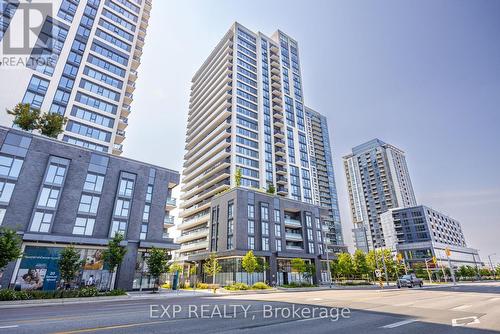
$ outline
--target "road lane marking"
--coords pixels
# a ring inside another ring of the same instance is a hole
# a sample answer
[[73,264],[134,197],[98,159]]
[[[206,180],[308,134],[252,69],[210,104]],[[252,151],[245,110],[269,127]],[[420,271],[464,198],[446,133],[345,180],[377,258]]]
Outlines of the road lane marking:
[[108,326],[104,326],[92,328],[88,328],[76,330],[66,331],[54,333],[55,334],[71,334],[82,333],[99,331],[106,330],[114,329],[127,328],[142,326],[151,325],[162,323],[169,323],[177,321],[175,320],[165,320],[163,321],[145,322],[120,325]]
[[382,328],[387,329],[399,327],[405,325],[418,321],[417,319],[409,319],[401,321],[391,324],[380,327],[378,328]]
[[7,326],[0,326],[0,329],[6,329],[13,328],[17,328],[20,326],[16,325],[11,325]]
[[462,305],[452,308],[450,309],[452,310],[462,310],[470,307],[473,305],[469,305],[465,304],[466,305]]
[[464,326],[475,324],[479,324],[480,322],[477,316],[472,316],[468,317],[452,319],[452,325],[453,327]]

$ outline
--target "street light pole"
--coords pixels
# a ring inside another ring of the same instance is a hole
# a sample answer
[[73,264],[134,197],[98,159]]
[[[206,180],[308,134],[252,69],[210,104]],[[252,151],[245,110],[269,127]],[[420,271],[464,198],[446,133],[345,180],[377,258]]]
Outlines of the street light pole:
[[[326,232],[323,230],[322,233],[323,234],[324,248],[326,251],[327,270],[328,274],[328,276],[327,274],[329,286],[331,289],[332,283],[332,278],[330,265],[329,256],[328,245],[326,239]],[[323,226],[322,228],[323,229]]]

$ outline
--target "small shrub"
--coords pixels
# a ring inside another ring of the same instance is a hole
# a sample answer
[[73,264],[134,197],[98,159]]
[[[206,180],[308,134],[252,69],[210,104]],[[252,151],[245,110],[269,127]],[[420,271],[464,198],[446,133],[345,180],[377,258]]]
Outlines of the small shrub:
[[127,294],[125,290],[121,289],[114,289],[116,290],[112,290],[105,293],[106,296],[118,296],[125,295]]
[[288,288],[292,288],[309,287],[314,287],[314,285],[306,282],[291,282],[288,284],[282,285],[283,287]]
[[197,284],[197,288],[200,289],[208,289],[209,287],[207,283],[201,283],[201,282]]
[[86,287],[76,291],[78,291],[78,297],[94,297],[99,295],[99,291],[94,287]]
[[167,283],[164,283],[161,287],[165,289],[170,289],[170,283],[166,282]]
[[243,283],[232,283],[234,284],[225,287],[226,290],[234,291],[241,290],[249,290],[250,288],[247,284]]
[[253,284],[251,288],[254,289],[262,290],[271,288],[265,283],[263,282],[255,282],[257,283]]
[[9,289],[0,289],[0,301],[30,300],[43,299],[70,298],[99,297],[97,296],[117,296],[126,295],[126,291],[122,289],[116,289],[111,291],[105,292],[100,292],[94,287],[86,287],[81,289],[73,290],[64,290],[42,291],[38,290],[32,291],[17,291]]

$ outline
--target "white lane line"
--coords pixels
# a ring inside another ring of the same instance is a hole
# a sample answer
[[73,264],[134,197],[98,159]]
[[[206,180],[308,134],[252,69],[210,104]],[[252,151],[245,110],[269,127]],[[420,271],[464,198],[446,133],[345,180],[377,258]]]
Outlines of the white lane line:
[[320,301],[324,299],[322,298],[313,298],[309,299],[309,301]]
[[17,328],[20,326],[16,325],[11,325],[7,326],[0,326],[0,329],[6,329],[13,328]]
[[472,317],[468,317],[452,319],[452,326],[454,327],[461,326],[465,326],[475,324],[479,324],[480,322],[480,320],[475,316],[470,316]]
[[452,310],[462,310],[470,307],[473,305],[469,305],[465,304],[466,305],[462,305],[452,308],[450,309]]
[[409,319],[402,321],[387,325],[378,328],[382,328],[386,329],[399,327],[405,325],[418,321],[417,319]]

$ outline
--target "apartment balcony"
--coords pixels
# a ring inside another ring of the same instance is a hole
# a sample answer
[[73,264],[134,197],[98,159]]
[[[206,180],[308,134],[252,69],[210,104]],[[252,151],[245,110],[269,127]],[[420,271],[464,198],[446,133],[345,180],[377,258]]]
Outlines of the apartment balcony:
[[129,79],[135,80],[136,79],[137,79],[138,74],[137,70],[133,69],[132,70],[131,68],[130,73]]
[[182,252],[192,251],[200,249],[208,249],[208,245],[209,245],[207,240],[203,240],[203,241],[187,243],[181,245],[180,250]]
[[124,140],[125,138],[125,131],[123,130],[119,130],[119,128],[116,132],[115,141],[115,143],[121,144]]
[[[220,161],[211,166],[205,170],[195,177],[194,178],[190,178],[188,179],[187,175],[184,179],[184,184],[181,189],[181,192],[186,192],[194,187],[201,181],[205,179],[207,179],[219,172],[229,167],[230,163],[227,161]],[[195,176],[195,174],[192,175]]]
[[282,101],[281,97],[278,96],[273,94],[272,97],[272,102],[278,104],[280,104]]
[[275,75],[279,75],[280,73],[280,72],[279,68],[276,67],[272,67],[271,72],[271,73]]
[[[271,79],[272,81],[281,83],[281,77],[278,75],[279,74],[279,70],[278,70],[278,74],[274,73],[275,72],[272,72],[271,77]],[[275,71],[276,73],[276,68]]]
[[123,152],[123,145],[121,144],[114,144],[113,146],[112,153],[116,155],[121,155]]
[[275,61],[279,61],[279,56],[275,53],[271,53],[270,57],[273,62],[273,60]]
[[127,104],[124,104],[122,105],[121,114],[124,117],[130,116],[129,115],[131,111],[131,106]]
[[133,100],[133,94],[129,93],[125,93],[124,96],[124,103],[129,104],[131,104]]
[[276,146],[281,147],[285,147],[285,141],[283,139],[275,138],[274,143]]
[[276,173],[280,175],[285,175],[287,174],[287,170],[284,167],[278,166],[276,168]]
[[295,241],[303,241],[303,238],[301,234],[297,233],[292,233],[289,232],[285,233],[285,238],[286,240]]
[[147,33],[146,29],[139,27],[139,36],[143,37],[143,38],[145,37]]
[[327,232],[331,231],[330,230],[329,226],[325,224],[323,224],[322,227],[322,231]]
[[[223,149],[216,154],[212,157],[208,159],[204,159],[199,163],[190,165],[184,169],[183,173],[186,177],[191,177],[191,175],[199,176],[205,170],[219,162],[224,160],[229,157],[230,157],[230,153]],[[190,184],[194,183],[191,180]]]
[[177,205],[176,200],[176,198],[170,198],[170,197],[166,199],[166,209],[170,210],[174,209]]
[[164,220],[164,227],[168,227],[167,228],[174,226],[175,219],[174,221],[174,216],[169,215],[165,215]]
[[286,177],[282,175],[278,175],[280,176],[277,176],[276,181],[278,184],[282,184],[286,185],[288,181]]
[[272,88],[277,90],[281,90],[281,82],[277,80],[274,80],[271,84]]
[[275,148],[275,154],[278,156],[284,156],[286,155],[286,151],[282,148],[279,147]]
[[287,244],[286,247],[286,249],[290,250],[294,250],[301,251],[304,249],[302,247],[290,245]]
[[136,48],[137,50],[137,47],[141,47],[141,48],[143,47],[145,43],[145,39],[143,37],[139,36],[137,37]]
[[124,117],[120,117],[118,123],[118,129],[120,130],[124,130],[128,125],[128,118]]
[[208,236],[209,230],[209,228],[200,228],[202,229],[197,229],[180,235],[176,240],[177,243],[185,243],[189,241],[198,239],[204,237]]
[[209,222],[210,214],[209,212],[206,213],[197,215],[188,219],[184,219],[181,224],[177,225],[177,229],[182,231],[193,227],[202,224]]
[[284,131],[275,128],[274,131],[274,136],[278,138],[282,139],[286,136],[285,135]]
[[285,187],[281,187],[279,186],[277,190],[277,194],[282,196],[286,196],[288,193],[288,189]]
[[132,69],[137,69],[141,63],[140,61],[140,57],[134,55],[132,58],[132,60],[131,65]]
[[284,221],[285,226],[287,227],[298,228],[302,227],[302,225],[301,221],[296,219],[290,218],[285,218]]
[[274,118],[274,125],[279,127],[283,127],[284,125],[283,119],[281,118],[282,119],[276,118]]
[[286,165],[286,161],[283,157],[277,156],[275,158],[275,163],[278,165]]
[[198,186],[193,188],[188,192],[184,193],[181,197],[184,201],[180,207],[184,209],[199,201],[207,198],[218,193],[220,187],[225,185],[229,186],[230,180],[230,175],[228,170],[221,172],[205,182],[202,183]]
[[135,82],[130,80],[127,83],[126,88],[126,92],[129,93],[133,93],[136,87]]
[[281,118],[283,118],[283,108],[281,104],[273,104],[273,110],[276,112],[280,112]]

